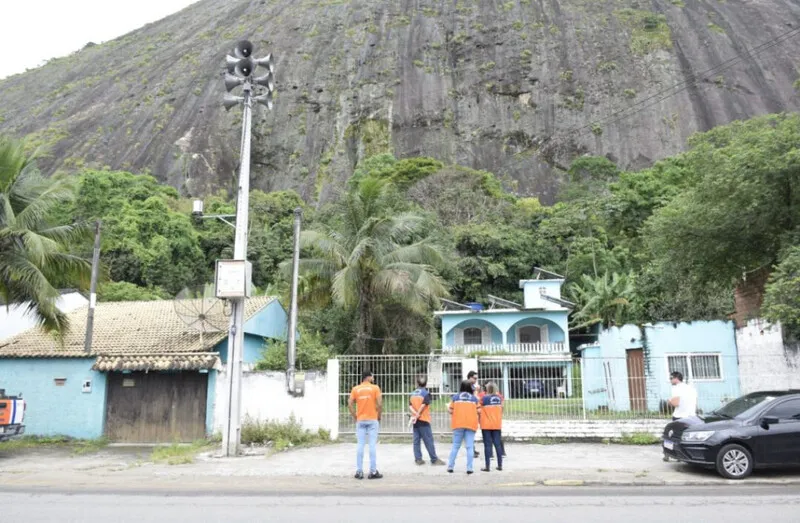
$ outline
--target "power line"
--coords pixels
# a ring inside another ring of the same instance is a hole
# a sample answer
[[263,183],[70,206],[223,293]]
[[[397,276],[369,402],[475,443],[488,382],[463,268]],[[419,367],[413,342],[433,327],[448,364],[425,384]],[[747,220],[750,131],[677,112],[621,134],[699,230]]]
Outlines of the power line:
[[[686,90],[697,83],[702,77],[726,70],[741,62],[744,58],[756,56],[800,34],[800,28],[795,28],[757,46],[743,52],[713,67],[698,73],[691,73],[687,79],[663,89],[632,105],[622,109],[600,120],[595,120],[587,124],[564,131],[565,135],[576,133],[580,135],[582,130],[587,130],[597,125],[611,121],[612,124],[634,115]],[[544,141],[542,145],[547,144],[558,135],[553,135]],[[655,98],[659,98],[652,103],[646,103]],[[640,106],[640,108],[631,112],[631,110]],[[670,93],[660,98],[664,93]]]

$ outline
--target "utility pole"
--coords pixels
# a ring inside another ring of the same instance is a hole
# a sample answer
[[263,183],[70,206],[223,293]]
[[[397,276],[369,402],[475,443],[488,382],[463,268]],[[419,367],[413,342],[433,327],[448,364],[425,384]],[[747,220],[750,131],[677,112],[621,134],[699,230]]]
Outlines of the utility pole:
[[[253,45],[248,41],[239,41],[234,49],[233,56],[226,56],[228,72],[225,76],[225,85],[228,92],[239,86],[242,86],[242,96],[226,94],[223,103],[227,111],[239,104],[243,105],[243,123],[241,143],[240,170],[238,181],[234,249],[234,260],[246,261],[248,232],[251,128],[251,117],[253,102],[261,103],[272,109],[273,83],[273,69],[271,56],[256,60],[251,59]],[[223,434],[223,447],[225,456],[237,456],[241,434],[241,389],[245,310],[246,296],[231,298],[232,314],[228,340],[228,362],[226,378],[226,386],[228,394],[227,414]],[[269,71],[264,76],[256,78],[251,77],[258,66],[266,67]],[[260,96],[252,96],[255,86],[266,86],[267,92]]]
[[96,302],[96,291],[99,269],[100,242],[101,230],[101,220],[95,221],[95,234],[91,273],[89,304],[84,346],[86,352],[90,354],[92,346],[94,317]]
[[302,209],[297,207],[294,211],[294,233],[293,256],[290,309],[289,326],[287,348],[287,366],[288,392],[293,395],[296,393],[295,381],[296,363],[296,341],[298,298],[299,263],[300,245],[300,239],[302,216]]

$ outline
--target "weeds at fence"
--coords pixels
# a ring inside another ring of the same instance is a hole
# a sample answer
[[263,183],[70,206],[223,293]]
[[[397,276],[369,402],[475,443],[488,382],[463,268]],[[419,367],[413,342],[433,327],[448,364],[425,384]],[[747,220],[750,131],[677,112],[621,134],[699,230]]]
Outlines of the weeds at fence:
[[321,428],[315,432],[303,428],[302,424],[292,415],[285,423],[275,420],[263,421],[246,418],[242,426],[241,437],[242,444],[271,447],[273,453],[287,450],[291,448],[299,448],[323,445],[331,442],[330,432]]
[[649,433],[634,433],[630,434],[625,434],[620,438],[615,438],[611,440],[611,443],[625,445],[644,446],[657,444],[661,442],[660,438]]
[[176,465],[189,464],[193,463],[196,456],[201,452],[209,450],[215,445],[208,440],[199,440],[189,444],[174,443],[170,445],[156,447],[151,454],[150,460],[155,463],[166,463],[170,465]]

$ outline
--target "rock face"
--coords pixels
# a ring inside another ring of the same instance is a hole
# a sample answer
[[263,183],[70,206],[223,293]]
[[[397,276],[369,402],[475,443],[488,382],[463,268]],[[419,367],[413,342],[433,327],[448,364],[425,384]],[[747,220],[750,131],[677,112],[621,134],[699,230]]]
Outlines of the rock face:
[[[788,0],[203,0],[176,14],[106,44],[95,45],[31,71],[0,81],[0,131],[31,138],[30,146],[44,145],[50,152],[40,163],[49,172],[92,166],[148,172],[193,196],[231,187],[239,150],[241,111],[222,109],[224,55],[238,39],[249,38],[257,47],[257,56],[271,51],[276,59],[277,95],[274,111],[255,110],[252,185],[265,190],[296,189],[309,201],[324,201],[338,189],[361,157],[389,150],[399,157],[423,155],[494,172],[520,193],[551,201],[560,179],[557,168],[581,153],[606,155],[624,168],[637,168],[680,151],[692,133],[754,115],[799,109],[795,89],[800,38],[800,2]],[[772,46],[757,47],[797,28]]]

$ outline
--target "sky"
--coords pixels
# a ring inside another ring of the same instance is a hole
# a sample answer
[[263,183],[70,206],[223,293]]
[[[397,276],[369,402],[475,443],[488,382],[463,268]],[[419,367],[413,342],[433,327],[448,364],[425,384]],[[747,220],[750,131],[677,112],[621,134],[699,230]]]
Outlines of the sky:
[[123,35],[146,24],[163,18],[184,8],[198,0],[33,0],[22,1],[0,0],[3,5],[1,9],[4,22],[0,36],[0,78],[23,72],[28,68],[34,68],[50,58],[65,56],[80,49],[88,42],[101,43]]

